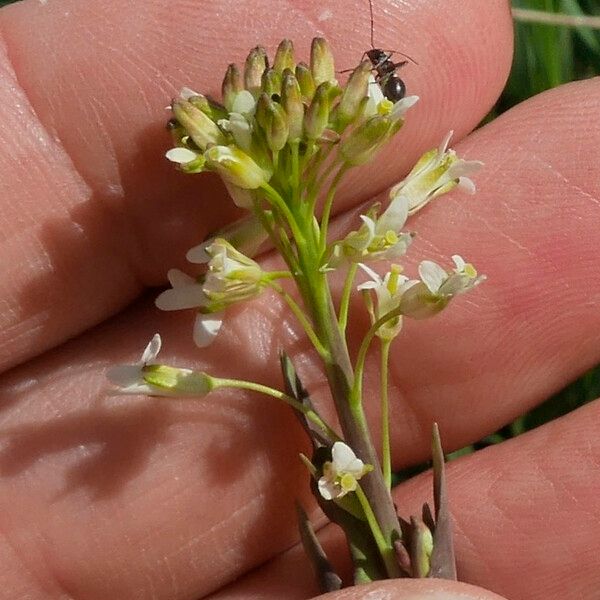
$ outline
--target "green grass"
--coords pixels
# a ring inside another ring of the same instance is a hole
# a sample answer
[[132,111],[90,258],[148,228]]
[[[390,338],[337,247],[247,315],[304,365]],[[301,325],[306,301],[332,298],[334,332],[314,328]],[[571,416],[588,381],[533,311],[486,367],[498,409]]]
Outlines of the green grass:
[[[600,31],[587,28],[516,22],[515,27],[515,52],[511,72],[503,94],[486,121],[524,100],[543,91],[571,81],[600,74]],[[504,427],[496,433],[473,445],[452,454],[451,459],[480,448],[509,439],[561,416],[600,396],[600,365],[585,374],[541,405]],[[589,15],[600,16],[600,3],[596,0],[513,0],[513,7],[574,16]]]

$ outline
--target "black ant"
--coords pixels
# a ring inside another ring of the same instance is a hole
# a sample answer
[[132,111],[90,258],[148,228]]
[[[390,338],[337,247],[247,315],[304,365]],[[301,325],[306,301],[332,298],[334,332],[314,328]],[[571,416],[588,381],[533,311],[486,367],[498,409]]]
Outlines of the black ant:
[[370,14],[370,19],[371,49],[362,54],[371,61],[375,75],[375,81],[380,87],[384,96],[392,102],[396,102],[404,98],[406,91],[406,86],[404,82],[396,73],[397,70],[405,65],[410,61],[417,64],[412,58],[402,53],[397,52],[409,59],[394,63],[391,59],[395,52],[387,52],[381,49],[374,47],[374,21],[372,0],[369,0]]

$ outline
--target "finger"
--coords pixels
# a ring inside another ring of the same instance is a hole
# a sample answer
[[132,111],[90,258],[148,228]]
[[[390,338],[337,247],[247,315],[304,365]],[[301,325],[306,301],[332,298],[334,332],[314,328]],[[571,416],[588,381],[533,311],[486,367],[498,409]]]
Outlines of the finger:
[[[270,402],[235,396],[209,398],[204,404],[130,402],[99,408],[92,399],[103,384],[101,372],[104,364],[129,360],[157,328],[167,341],[165,361],[193,365],[189,315],[161,315],[148,310],[130,313],[86,340],[81,340],[7,378],[1,395],[14,401],[2,414],[17,448],[4,456],[10,478],[10,515],[27,505],[29,516],[22,535],[36,522],[65,558],[59,560],[62,579],[94,587],[102,577],[93,569],[140,562],[135,543],[115,554],[114,539],[143,539],[155,545],[147,556],[149,566],[110,582],[100,581],[106,595],[124,595],[143,586],[150,570],[152,584],[175,595],[162,578],[167,570],[189,588],[207,593],[284,549],[296,537],[291,497],[305,489],[305,475],[295,459],[302,437],[291,425],[293,418]],[[440,251],[459,251],[468,257],[481,253],[481,264],[490,264],[489,281],[476,293],[487,293],[480,309],[464,300],[438,319],[438,329],[406,330],[406,367],[417,378],[420,355],[429,355],[426,392],[438,402],[424,406],[421,430],[409,416],[428,395],[391,395],[397,408],[394,423],[396,464],[425,459],[430,420],[437,418],[442,425],[446,450],[465,444],[481,431],[487,433],[532,404],[597,357],[598,314],[589,298],[589,281],[598,280],[591,258],[579,266],[576,257],[592,256],[597,242],[594,224],[593,188],[570,194],[569,211],[555,211],[556,194],[547,166],[577,141],[582,156],[592,155],[596,144],[588,123],[595,106],[584,98],[598,96],[595,81],[550,93],[523,107],[523,125],[516,112],[505,117],[490,139],[484,130],[468,149],[476,156],[487,153],[488,164],[506,129],[511,153],[498,151],[501,160],[476,207],[484,216],[489,238],[471,235],[480,226],[474,210],[465,213],[451,197],[425,213],[419,228],[440,229],[438,219],[458,225],[440,238]],[[214,347],[201,355],[197,366],[218,375],[242,377],[280,385],[274,368],[278,347],[289,348],[317,401],[325,396],[321,372],[290,317],[270,295],[237,311],[232,311]],[[562,236],[561,262],[571,267],[567,273],[531,265],[516,270],[522,255],[510,253],[515,246],[528,261],[540,253],[537,229],[521,222],[529,209],[538,222],[544,213],[544,236],[579,227],[575,240]],[[109,498],[101,503],[89,525],[74,530],[54,521],[85,513],[98,488]],[[536,135],[541,119],[546,133],[576,111],[577,115],[559,137],[555,128],[551,145]],[[536,158],[521,181],[518,170],[527,156],[527,143],[535,144]],[[500,205],[491,188],[510,180],[512,193]],[[106,552],[95,564],[82,563],[92,539],[95,553]],[[560,162],[563,177],[579,177],[579,169]],[[44,475],[33,494],[30,471],[36,467]],[[169,498],[161,497],[164,508],[157,517],[154,496],[157,487]],[[114,528],[99,527],[117,513],[124,519]],[[48,504],[59,493],[62,503],[48,514]],[[225,468],[219,448],[234,452]],[[545,290],[561,289],[551,304]],[[477,332],[471,329],[476,315],[482,322]],[[552,341],[551,347],[534,343],[538,338]],[[97,447],[112,449],[116,443],[117,452],[97,452]],[[185,413],[198,411],[200,423]],[[538,117],[537,101],[546,111]],[[511,136],[520,131],[520,144]],[[509,267],[496,257],[505,255]],[[588,185],[584,169],[581,185]],[[169,481],[164,491],[158,482]],[[256,351],[250,355],[248,339]],[[535,185],[535,196],[527,193]]]
[[[2,135],[3,218],[11,224],[0,246],[3,287],[1,300],[0,365],[13,365],[83,330],[128,304],[145,285],[163,283],[167,269],[182,260],[186,250],[233,216],[233,209],[212,177],[187,177],[174,171],[162,157],[168,145],[165,105],[181,85],[191,85],[216,96],[227,61],[243,61],[246,50],[260,42],[272,50],[278,40],[294,31],[300,56],[307,57],[309,40],[316,34],[328,34],[336,50],[338,65],[352,67],[368,46],[370,25],[367,8],[357,0],[352,11],[345,2],[327,9],[314,0],[278,8],[267,1],[202,3],[180,0],[165,7],[164,2],[80,2],[72,0],[45,3],[29,0],[1,10],[0,21],[6,44],[2,57],[3,97],[0,118],[6,125]],[[424,147],[435,145],[448,129],[455,128],[459,136],[474,127],[495,100],[508,71],[511,49],[511,22],[505,0],[495,0],[482,12],[477,2],[391,3],[377,11],[377,40],[381,44],[417,55],[419,64],[405,70],[408,86],[424,98],[403,138],[403,152],[391,151],[375,168],[348,180],[347,201],[351,203],[397,178]]]
[[[595,516],[600,509],[600,501],[596,492],[600,481],[597,465],[600,454],[596,423],[600,415],[599,401],[517,438],[448,464],[448,484],[460,578],[511,599],[544,600],[594,600],[600,581],[597,556],[600,549],[598,525]],[[257,600],[269,600],[282,597],[305,598],[313,593],[314,583],[306,579],[307,562],[300,547],[296,547],[214,596],[210,600],[232,600],[251,596]],[[431,476],[428,472],[395,488],[395,500],[401,515],[419,514],[422,503],[431,493]],[[325,539],[331,557],[343,552],[340,530],[330,525],[319,532],[319,537]]]
[[455,582],[439,580],[407,580],[402,581],[386,581],[364,586],[356,586],[344,589],[344,590],[318,597],[329,600],[366,600],[376,598],[388,600],[502,600],[500,596],[479,588]]

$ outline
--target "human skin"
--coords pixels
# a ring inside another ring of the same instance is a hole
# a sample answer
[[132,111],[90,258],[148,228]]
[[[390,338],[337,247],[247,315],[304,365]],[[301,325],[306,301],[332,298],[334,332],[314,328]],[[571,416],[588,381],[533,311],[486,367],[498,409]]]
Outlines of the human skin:
[[[0,384],[0,588],[9,599],[146,600],[311,598],[318,594],[298,545],[293,501],[299,497],[321,526],[297,453],[307,444],[290,411],[273,400],[234,392],[188,401],[105,396],[104,370],[113,363],[134,361],[155,330],[164,337],[164,361],[280,386],[275,364],[279,346],[289,349],[323,413],[331,412],[318,364],[292,318],[270,294],[228,314],[222,333],[208,350],[192,347],[190,314],[161,314],[153,307],[151,287],[163,285],[168,267],[185,267],[184,251],[239,214],[212,176],[183,176],[162,158],[168,146],[164,107],[182,84],[217,95],[225,65],[259,43],[272,50],[282,37],[293,37],[300,56],[307,56],[311,37],[324,34],[331,41],[339,69],[353,67],[370,42],[367,2],[253,2],[28,0],[0,10],[0,168],[2,220],[0,239],[0,363],[5,371]],[[567,86],[534,98],[469,136],[500,93],[510,65],[513,32],[507,2],[470,0],[408,0],[400,4],[375,0],[376,44],[408,53],[419,62],[401,71],[410,92],[422,96],[403,130],[372,166],[349,175],[336,206],[338,228],[356,225],[357,208],[403,176],[421,152],[436,145],[451,128],[459,155],[484,161],[475,198],[453,194],[429,206],[410,225],[419,234],[407,258],[407,271],[422,257],[444,260],[459,252],[489,276],[485,284],[431,321],[407,324],[393,351],[391,378],[394,468],[426,460],[432,420],[439,422],[447,452],[481,438],[531,408],[600,360],[598,213],[599,82],[593,80]],[[600,585],[600,449],[597,402],[533,432],[448,465],[448,482],[461,578],[514,600],[592,600]],[[497,596],[443,582],[392,582],[335,594],[326,598],[437,598],[493,598]],[[430,494],[430,477],[423,474],[393,491],[401,515],[413,514]],[[320,533],[337,566],[346,564],[337,531],[324,525]],[[368,323],[357,301],[353,307],[351,342],[355,349]],[[365,397],[377,397],[376,357],[367,372]],[[376,403],[366,408],[376,418]]]

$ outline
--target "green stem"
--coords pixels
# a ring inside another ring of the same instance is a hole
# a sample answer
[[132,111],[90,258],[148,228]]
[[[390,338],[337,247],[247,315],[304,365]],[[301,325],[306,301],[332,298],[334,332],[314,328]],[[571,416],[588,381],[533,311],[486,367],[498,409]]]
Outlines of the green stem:
[[357,264],[353,262],[349,266],[345,281],[341,299],[338,321],[341,334],[344,336],[346,331],[350,300],[353,284],[358,268]]
[[267,183],[265,183],[260,187],[265,193],[267,197],[281,212],[284,216],[292,232],[296,242],[299,246],[304,243],[304,237],[299,227],[295,217],[286,203],[279,193],[271,186]]
[[327,194],[324,204],[321,219],[320,248],[320,254],[322,255],[325,251],[326,247],[329,222],[334,199],[340,181],[346,172],[348,168],[347,164],[343,164],[334,177]]
[[276,282],[272,281],[267,284],[282,297],[294,314],[320,356],[325,360],[329,360],[329,354],[317,336],[313,328],[308,319],[300,307],[292,297],[279,285]]
[[381,340],[381,369],[380,373],[381,377],[381,426],[382,448],[382,471],[385,482],[389,490],[391,487],[391,458],[390,435],[389,410],[388,385],[389,355],[391,340]]
[[385,314],[373,324],[367,332],[361,344],[357,357],[355,368],[355,378],[350,401],[352,405],[360,404],[362,395],[362,382],[366,357],[370,344],[378,329],[389,321],[402,315],[399,307]]
[[212,377],[213,389],[224,388],[231,388],[248,390],[264,394],[275,398],[281,400],[299,412],[303,414],[326,434],[331,439],[336,441],[340,439],[336,432],[314,411],[292,397],[279,390],[258,383],[242,380]]
[[401,571],[393,548],[391,544],[387,543],[369,502],[363,490],[359,485],[355,491],[357,497],[361,505],[374,539],[386,568],[389,578],[396,578],[401,577]]

